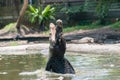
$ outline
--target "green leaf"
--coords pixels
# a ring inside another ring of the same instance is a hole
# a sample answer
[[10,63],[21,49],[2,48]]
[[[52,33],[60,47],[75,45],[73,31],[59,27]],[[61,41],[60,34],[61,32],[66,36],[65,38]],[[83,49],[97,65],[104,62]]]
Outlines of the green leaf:
[[43,18],[40,14],[38,19],[40,20],[38,20],[39,22],[40,25],[43,20]]
[[46,8],[42,11],[42,15],[45,16],[49,13],[51,6],[49,5],[46,6],[48,7],[44,7]]
[[36,11],[36,9],[31,5],[29,5],[29,8],[31,12],[35,13]]
[[55,20],[55,17],[54,16],[50,16],[50,19]]
[[32,23],[38,23],[40,25],[43,21],[46,26],[47,21],[48,23],[50,19],[55,20],[54,14],[55,12],[55,8],[50,6],[51,5],[47,5],[43,10],[42,6],[40,6],[37,8],[36,8],[31,5],[29,5],[29,8],[26,12],[29,18],[29,21]]

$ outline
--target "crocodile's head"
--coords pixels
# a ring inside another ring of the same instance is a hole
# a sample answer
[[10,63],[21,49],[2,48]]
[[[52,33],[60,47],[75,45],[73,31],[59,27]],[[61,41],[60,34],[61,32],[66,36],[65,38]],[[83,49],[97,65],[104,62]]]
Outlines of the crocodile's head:
[[59,47],[60,45],[61,43],[62,45],[62,41],[63,37],[62,39],[62,33],[61,35],[62,31],[58,30],[62,28],[57,27],[52,23],[51,22],[49,26],[50,28],[50,34],[49,38],[50,42],[50,46],[56,48],[54,47]]

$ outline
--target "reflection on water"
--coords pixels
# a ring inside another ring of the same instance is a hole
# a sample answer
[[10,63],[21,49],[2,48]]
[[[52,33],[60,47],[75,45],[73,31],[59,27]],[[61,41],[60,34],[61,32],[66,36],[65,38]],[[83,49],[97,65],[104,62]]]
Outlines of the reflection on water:
[[68,74],[64,75],[52,73],[44,71],[44,70],[46,63],[47,60],[46,57],[40,54],[31,54],[29,55],[8,55],[10,56],[4,55],[0,55],[0,80],[119,80],[120,78],[120,55],[100,55],[86,54],[82,54],[78,56],[66,56],[67,58],[71,63],[75,69],[76,73],[75,75],[70,75]]
[[[7,55],[5,55],[1,56],[0,65],[0,80],[19,80],[23,79],[24,80],[24,78],[25,76],[21,76],[19,75],[20,73],[25,71],[28,72],[26,71],[32,72],[38,69],[44,68],[45,66],[46,59],[39,54],[34,54],[32,55],[16,55],[18,56],[14,55],[5,56]],[[37,78],[33,75],[28,77],[29,79],[29,80],[33,78]],[[28,78],[26,77],[26,78],[25,80]]]

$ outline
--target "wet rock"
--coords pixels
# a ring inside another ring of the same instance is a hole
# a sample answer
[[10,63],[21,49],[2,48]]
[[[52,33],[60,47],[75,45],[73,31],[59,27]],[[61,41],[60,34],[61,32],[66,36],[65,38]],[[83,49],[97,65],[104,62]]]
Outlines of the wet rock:
[[95,42],[96,43],[105,43],[103,42],[107,39],[107,35],[103,34],[98,34],[94,36]]

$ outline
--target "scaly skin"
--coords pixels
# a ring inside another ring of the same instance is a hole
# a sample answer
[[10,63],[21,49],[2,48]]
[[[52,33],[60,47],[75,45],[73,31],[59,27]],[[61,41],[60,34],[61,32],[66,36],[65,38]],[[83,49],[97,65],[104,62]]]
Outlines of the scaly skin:
[[56,26],[52,23],[50,23],[50,37],[49,42],[50,40],[49,53],[49,58],[47,63],[46,70],[52,72],[64,74],[68,73],[71,74],[75,74],[75,72],[72,66],[69,62],[64,56],[66,49],[66,42],[64,38],[62,36],[62,27],[58,26],[59,25]]

